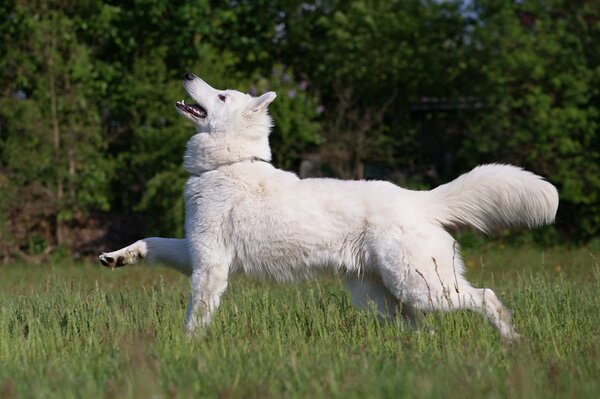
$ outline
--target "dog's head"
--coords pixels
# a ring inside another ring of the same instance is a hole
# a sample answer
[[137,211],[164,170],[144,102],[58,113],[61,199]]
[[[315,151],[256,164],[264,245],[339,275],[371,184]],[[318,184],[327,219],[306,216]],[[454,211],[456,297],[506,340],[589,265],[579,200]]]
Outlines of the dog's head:
[[230,134],[252,134],[259,135],[264,134],[268,135],[271,124],[271,120],[267,112],[267,107],[276,97],[276,93],[268,92],[258,97],[254,97],[235,90],[219,90],[212,87],[200,78],[190,73],[186,73],[183,83],[184,88],[196,103],[192,104],[185,104],[184,100],[176,103],[176,108],[179,113],[194,123],[198,132],[217,134],[221,133]]
[[257,158],[270,161],[271,155],[268,140],[272,121],[267,111],[268,106],[276,97],[275,92],[268,92],[258,97],[254,97],[235,90],[219,90],[212,87],[194,74],[188,73],[184,76],[183,87],[196,103],[187,105],[183,100],[175,104],[178,112],[194,124],[198,133],[189,140],[184,158],[184,167],[191,173],[199,173],[216,168],[220,166],[245,160]]

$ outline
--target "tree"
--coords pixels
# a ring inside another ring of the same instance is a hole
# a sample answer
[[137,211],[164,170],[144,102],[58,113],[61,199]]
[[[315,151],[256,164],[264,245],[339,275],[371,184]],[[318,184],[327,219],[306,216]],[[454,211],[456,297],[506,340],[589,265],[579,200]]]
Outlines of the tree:
[[478,83],[474,87],[474,93],[485,105],[485,110],[470,121],[468,137],[461,151],[463,159],[470,164],[481,162],[500,161],[521,165],[547,177],[558,186],[561,196],[559,222],[574,237],[589,237],[600,233],[600,149],[598,145],[598,85],[599,73],[597,56],[599,31],[594,21],[600,17],[600,8],[590,3],[578,8],[565,1],[541,1],[509,2],[475,1],[473,11],[477,16],[473,34],[473,62],[479,69]]
[[94,96],[97,82],[90,50],[77,39],[78,20],[69,17],[70,5],[57,2],[37,4],[22,3],[14,4],[2,25],[2,43],[6,52],[2,62],[7,68],[3,74],[1,103],[2,161],[4,180],[10,194],[5,199],[5,206],[11,209],[5,232],[17,247],[23,250],[36,246],[35,251],[53,246],[68,246],[71,238],[65,235],[64,223],[72,219],[76,213],[90,209],[108,209],[109,197],[107,187],[111,177],[111,163],[103,157],[103,141],[101,136],[99,111],[91,100]]
[[[286,14],[281,58],[287,59],[299,76],[303,76],[317,87],[325,109],[324,120],[329,122],[325,125],[323,150],[326,158],[336,164],[330,167],[345,177],[379,177],[386,174],[405,180],[414,180],[431,168],[431,159],[443,157],[444,153],[420,155],[431,149],[422,144],[424,136],[431,134],[420,126],[421,122],[412,112],[413,105],[427,98],[453,100],[461,96],[468,75],[464,58],[468,43],[465,32],[467,21],[461,9],[461,2],[444,2],[415,0],[386,2],[355,0],[351,1],[325,1],[309,5],[305,3]],[[444,118],[447,128],[456,125],[460,115],[435,114],[434,118]],[[448,139],[444,132],[435,132],[433,141],[446,142],[449,147],[456,142]],[[371,165],[371,171],[364,174],[365,164]]]

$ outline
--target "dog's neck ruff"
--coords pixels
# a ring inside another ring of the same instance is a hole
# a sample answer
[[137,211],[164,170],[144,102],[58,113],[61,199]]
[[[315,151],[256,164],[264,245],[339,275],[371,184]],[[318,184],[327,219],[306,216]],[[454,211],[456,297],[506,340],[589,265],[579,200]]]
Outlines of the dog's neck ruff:
[[191,176],[200,176],[205,173],[217,170],[223,167],[234,165],[239,163],[248,162],[252,163],[257,162],[262,162],[270,164],[270,161],[259,157],[254,156],[252,157],[244,158],[236,161],[225,163],[220,164],[215,167],[211,169],[204,170],[198,173],[190,173]]

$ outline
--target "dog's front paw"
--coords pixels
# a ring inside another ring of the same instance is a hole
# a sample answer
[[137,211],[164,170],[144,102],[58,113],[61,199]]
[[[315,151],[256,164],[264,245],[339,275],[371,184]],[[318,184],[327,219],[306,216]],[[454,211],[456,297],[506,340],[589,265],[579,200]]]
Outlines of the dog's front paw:
[[121,267],[126,265],[125,257],[123,256],[115,256],[110,253],[103,253],[99,256],[99,260],[103,266],[110,268],[114,270],[117,267]]

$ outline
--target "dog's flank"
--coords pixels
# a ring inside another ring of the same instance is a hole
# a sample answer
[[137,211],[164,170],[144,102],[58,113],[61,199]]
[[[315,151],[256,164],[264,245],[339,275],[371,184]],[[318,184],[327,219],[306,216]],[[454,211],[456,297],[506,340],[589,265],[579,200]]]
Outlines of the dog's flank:
[[383,181],[344,181],[333,179],[299,179],[295,174],[277,169],[270,164],[271,154],[268,139],[271,121],[266,108],[276,98],[275,93],[267,93],[257,98],[232,90],[216,90],[193,74],[187,74],[183,85],[197,105],[178,102],[176,110],[195,124],[197,133],[188,142],[184,158],[184,168],[191,174],[184,191],[186,208],[185,239],[147,238],[117,251],[100,255],[101,263],[111,267],[134,263],[144,259],[149,263],[160,260],[191,276],[192,288],[186,319],[186,330],[191,333],[209,323],[227,286],[229,273],[236,271],[288,280],[327,268],[345,273],[352,300],[360,308],[373,302],[381,316],[394,316],[399,307],[413,325],[421,312],[470,309],[484,314],[505,340],[517,337],[508,313],[492,290],[473,288],[464,277],[464,267],[456,242],[443,228],[450,225],[465,224],[488,233],[500,226],[536,226],[553,222],[558,204],[558,194],[553,186],[534,174],[510,165],[483,165],[449,183],[430,191],[410,191]]

